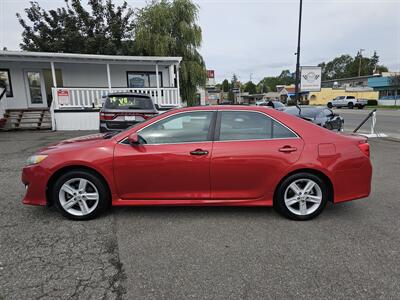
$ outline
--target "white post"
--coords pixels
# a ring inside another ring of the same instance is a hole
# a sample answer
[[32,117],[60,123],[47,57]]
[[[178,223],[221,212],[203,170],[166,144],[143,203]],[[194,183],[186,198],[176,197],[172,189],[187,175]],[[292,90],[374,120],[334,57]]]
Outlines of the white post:
[[373,112],[371,125],[371,129],[370,133],[372,136],[375,132],[376,120],[376,112],[377,111]]
[[52,75],[53,87],[56,88],[57,88],[57,84],[56,75],[54,63],[53,61],[49,62],[51,63],[51,69]]
[[179,62],[176,66],[176,70],[177,86],[177,92],[178,104],[181,105],[180,88],[180,84],[179,67],[180,67]]
[[107,63],[106,66],[107,70],[107,74],[108,86],[109,92],[111,92],[111,83],[110,68],[109,63]]
[[160,93],[160,88],[159,75],[158,77],[159,71],[158,64],[157,61],[155,66],[156,68],[156,79],[157,93],[156,102],[159,106],[161,104],[160,101],[161,91]]

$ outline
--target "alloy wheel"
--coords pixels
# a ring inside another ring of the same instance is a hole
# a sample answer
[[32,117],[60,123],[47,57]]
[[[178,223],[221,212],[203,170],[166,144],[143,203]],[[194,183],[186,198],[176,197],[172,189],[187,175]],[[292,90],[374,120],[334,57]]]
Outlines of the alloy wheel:
[[99,193],[95,185],[90,181],[86,179],[82,178],[72,178],[65,182],[61,187],[59,191],[59,199],[61,207],[67,212],[72,215],[77,216],[85,216],[93,212],[96,208],[99,202]]
[[288,210],[294,214],[301,216],[305,216],[311,214],[317,210],[321,206],[323,196],[321,188],[316,182],[310,179],[299,179],[292,182],[286,189],[284,195],[284,202]]

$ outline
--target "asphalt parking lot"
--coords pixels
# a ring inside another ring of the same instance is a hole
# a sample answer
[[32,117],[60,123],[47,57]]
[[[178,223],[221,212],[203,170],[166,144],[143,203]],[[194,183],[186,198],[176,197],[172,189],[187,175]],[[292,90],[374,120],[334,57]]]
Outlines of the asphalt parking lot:
[[24,189],[20,181],[20,171],[27,157],[39,148],[53,142],[82,134],[82,132],[26,132],[0,132],[0,299],[66,298],[79,299],[270,299],[289,298],[350,299],[400,299],[400,229],[399,206],[400,142],[381,139],[370,140],[374,172],[372,193],[369,198],[327,207],[321,216],[309,222],[293,222],[281,217],[270,208],[198,207],[147,207],[115,208],[98,219],[86,222],[73,222],[65,219],[53,209],[21,205]]
[[[390,138],[399,139],[400,141],[400,110],[388,109],[378,109],[376,115],[376,122],[375,133],[379,135],[383,134]],[[345,130],[350,132],[354,130],[363,120],[371,111],[371,109],[362,109],[364,110],[341,108],[343,109],[334,109],[335,112],[343,117],[345,121]],[[370,133],[371,127],[371,119],[369,119],[359,130],[360,133]]]

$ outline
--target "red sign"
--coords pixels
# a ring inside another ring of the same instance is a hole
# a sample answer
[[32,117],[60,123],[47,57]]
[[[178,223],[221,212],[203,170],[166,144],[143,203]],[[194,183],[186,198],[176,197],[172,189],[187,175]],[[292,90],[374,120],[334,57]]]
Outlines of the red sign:
[[60,105],[68,105],[69,103],[69,91],[67,90],[57,90],[57,94],[58,102]]
[[207,70],[207,78],[214,78],[215,77],[214,70]]

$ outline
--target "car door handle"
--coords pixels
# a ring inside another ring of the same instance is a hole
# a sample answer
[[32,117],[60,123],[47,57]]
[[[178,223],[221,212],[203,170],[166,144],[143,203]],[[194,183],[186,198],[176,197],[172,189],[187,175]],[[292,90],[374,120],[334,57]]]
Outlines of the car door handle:
[[191,155],[207,155],[209,152],[205,150],[200,149],[196,149],[196,150],[190,152]]
[[297,149],[298,148],[289,146],[285,146],[279,149],[280,152],[288,153],[297,151]]

